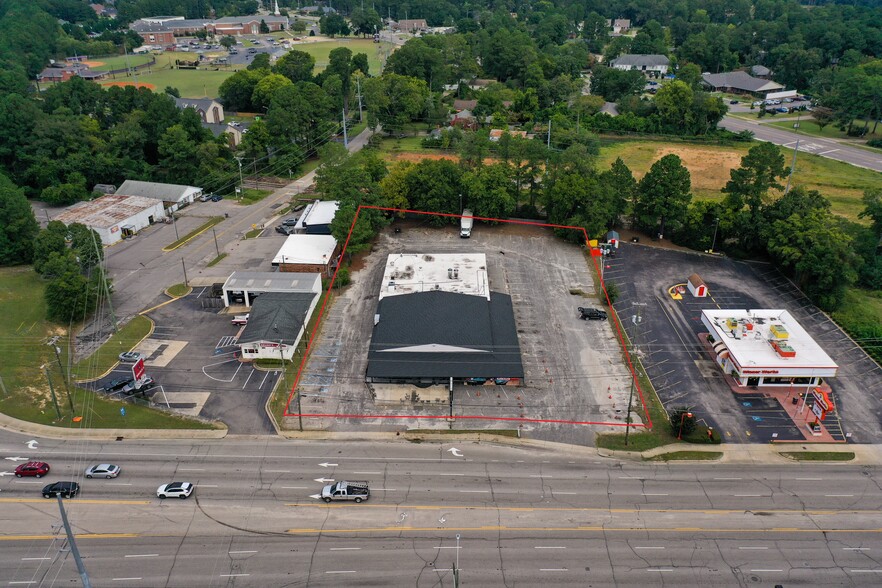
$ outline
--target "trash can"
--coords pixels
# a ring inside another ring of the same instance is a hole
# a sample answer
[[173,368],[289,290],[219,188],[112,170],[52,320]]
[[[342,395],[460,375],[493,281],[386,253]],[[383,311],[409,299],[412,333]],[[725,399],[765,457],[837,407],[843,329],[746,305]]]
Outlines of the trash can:
[[799,400],[799,399],[794,397],[794,398],[791,399],[791,401],[793,405],[797,405]]

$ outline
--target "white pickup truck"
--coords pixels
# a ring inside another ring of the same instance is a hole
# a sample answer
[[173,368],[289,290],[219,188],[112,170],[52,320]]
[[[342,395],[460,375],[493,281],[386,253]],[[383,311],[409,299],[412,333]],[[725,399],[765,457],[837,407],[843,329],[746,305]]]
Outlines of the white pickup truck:
[[332,501],[345,500],[350,500],[359,503],[369,499],[370,495],[368,484],[366,481],[341,481],[334,484],[324,486],[321,493],[321,498],[328,503]]
[[460,238],[469,238],[472,230],[473,222],[472,212],[467,209],[463,211],[461,219],[461,223]]

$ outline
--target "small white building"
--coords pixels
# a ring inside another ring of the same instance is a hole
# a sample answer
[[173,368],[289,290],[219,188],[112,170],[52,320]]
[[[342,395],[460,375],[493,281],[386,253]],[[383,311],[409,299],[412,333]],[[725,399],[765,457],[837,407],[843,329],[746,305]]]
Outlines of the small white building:
[[610,66],[616,69],[628,71],[640,71],[646,75],[656,77],[660,77],[666,75],[670,66],[670,61],[666,56],[654,54],[647,55],[625,54],[618,57],[610,61]]
[[338,245],[333,236],[327,235],[296,234],[288,236],[285,242],[273,259],[272,265],[282,272],[326,273],[330,277],[333,269],[337,265]]
[[165,213],[162,202],[144,197],[110,194],[85,202],[75,204],[53,218],[66,224],[80,223],[96,231],[100,237],[103,245],[111,245],[134,234],[157,221],[164,219]]
[[300,233],[330,235],[331,231],[330,226],[339,208],[339,202],[335,201],[325,201],[317,200],[307,205],[294,228],[295,233]]
[[695,297],[706,297],[708,294],[708,289],[705,283],[697,273],[693,273],[687,280],[687,287],[690,293]]
[[236,271],[232,273],[223,285],[222,294],[225,306],[229,306],[235,303],[242,303],[249,307],[253,299],[260,295],[271,292],[280,293],[320,293],[322,288],[321,275],[317,273],[264,272]]
[[262,295],[254,301],[254,305],[250,309],[248,321],[237,339],[242,361],[250,361],[256,359],[281,359],[292,361],[295,351],[303,336],[308,334],[306,328],[320,297],[319,293],[310,292],[296,293],[271,292]]
[[711,309],[702,311],[702,322],[710,334],[716,363],[741,386],[753,387],[770,386],[818,386],[820,378],[835,377],[839,367],[786,310],[765,310]]
[[202,188],[190,186],[131,180],[126,180],[116,191],[117,195],[137,196],[154,199],[162,202],[166,210],[170,213],[174,212],[190,204],[204,192]]

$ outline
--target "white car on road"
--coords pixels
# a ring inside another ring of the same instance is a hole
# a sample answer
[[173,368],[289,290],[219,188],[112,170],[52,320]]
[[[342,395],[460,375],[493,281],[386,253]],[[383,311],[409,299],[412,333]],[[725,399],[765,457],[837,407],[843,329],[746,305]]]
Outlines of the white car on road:
[[187,499],[193,492],[195,487],[192,483],[186,482],[174,482],[160,486],[157,490],[157,496],[161,499],[177,497],[181,499]]

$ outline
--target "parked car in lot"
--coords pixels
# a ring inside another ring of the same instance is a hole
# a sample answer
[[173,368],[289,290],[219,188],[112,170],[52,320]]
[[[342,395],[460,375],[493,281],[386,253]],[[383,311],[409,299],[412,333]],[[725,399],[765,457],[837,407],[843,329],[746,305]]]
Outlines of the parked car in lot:
[[290,226],[292,227],[296,225],[299,219],[298,217],[290,217],[282,221],[282,224],[286,226]]
[[223,198],[223,196],[219,194],[213,194],[210,199],[210,200],[214,202],[218,202],[222,200]]
[[738,100],[730,100],[730,102],[728,102],[732,105],[736,105],[740,103],[739,102]]
[[108,479],[115,478],[119,475],[121,469],[119,466],[111,464],[100,464],[92,466],[85,471],[85,477],[90,479],[95,477]]
[[199,201],[204,202],[211,200],[214,195],[215,194],[209,193],[202,193],[198,198]]
[[42,494],[44,498],[51,498],[60,495],[65,498],[72,498],[78,495],[81,486],[78,483],[70,481],[60,481],[46,486],[42,489]]
[[607,316],[606,312],[602,309],[578,307],[579,317],[583,320],[606,320]]
[[775,109],[775,111],[779,113],[789,113],[789,108],[785,107],[780,107]]
[[194,484],[187,482],[173,482],[171,483],[162,485],[157,490],[157,496],[161,499],[177,497],[181,499],[186,499],[194,492]]
[[275,231],[282,234],[287,235],[292,235],[295,231],[293,226],[290,226],[282,224],[275,227]]
[[[137,387],[137,391],[144,391],[151,388],[155,386],[155,382],[153,378],[149,376],[147,376],[141,381],[139,389]],[[121,389],[121,392],[127,394],[136,391],[135,380],[133,380]]]
[[233,325],[246,325],[248,321],[250,314],[251,313],[243,315],[236,315],[231,321]]
[[114,392],[118,391],[122,389],[134,381],[134,378],[125,378],[121,379],[117,379],[113,380],[102,389],[108,392]]
[[39,478],[49,473],[50,467],[48,463],[37,461],[31,461],[20,465],[15,470],[15,476],[20,478],[23,477],[34,477]]
[[130,351],[126,352],[120,353],[118,357],[121,362],[130,363],[134,363],[142,358],[142,354],[138,352],[134,351]]

